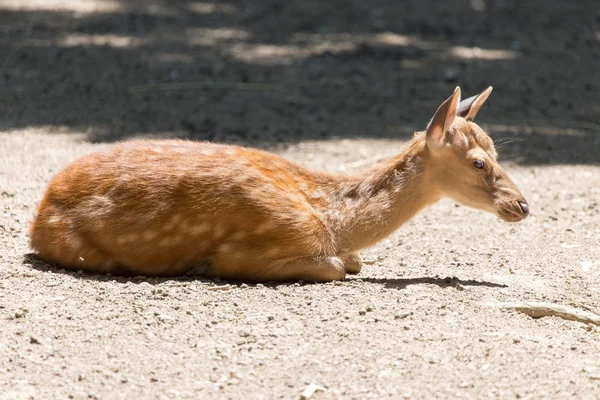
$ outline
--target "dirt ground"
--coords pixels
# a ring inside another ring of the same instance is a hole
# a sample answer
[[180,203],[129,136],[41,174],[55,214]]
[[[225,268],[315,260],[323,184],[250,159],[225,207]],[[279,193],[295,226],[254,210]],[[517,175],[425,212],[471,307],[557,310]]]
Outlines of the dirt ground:
[[[600,398],[600,327],[552,317],[538,319],[493,305],[504,302],[545,301],[600,314],[600,8],[595,0],[569,2],[554,0],[347,1],[273,0],[215,2],[106,0],[0,0],[0,399],[178,399],[296,399],[311,382],[327,388],[312,399],[453,398]],[[504,167],[529,200],[533,214],[520,224],[507,224],[490,215],[443,201],[423,212],[391,236],[363,254],[370,262],[359,275],[338,284],[298,284],[248,285],[190,279],[152,279],[74,274],[30,260],[27,230],[49,178],[73,159],[131,137],[182,137],[265,147],[317,170],[356,172],[383,156],[397,154],[415,129],[422,129],[437,107],[458,84],[466,97],[492,85],[496,88],[477,120],[495,138]]]

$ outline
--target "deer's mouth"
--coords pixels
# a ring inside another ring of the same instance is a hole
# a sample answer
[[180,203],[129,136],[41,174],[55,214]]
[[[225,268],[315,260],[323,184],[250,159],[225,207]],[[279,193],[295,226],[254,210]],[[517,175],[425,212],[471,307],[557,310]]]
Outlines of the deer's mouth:
[[510,207],[500,207],[497,212],[498,216],[505,221],[510,222],[516,222],[520,221],[526,217],[526,216],[520,208],[518,210]]

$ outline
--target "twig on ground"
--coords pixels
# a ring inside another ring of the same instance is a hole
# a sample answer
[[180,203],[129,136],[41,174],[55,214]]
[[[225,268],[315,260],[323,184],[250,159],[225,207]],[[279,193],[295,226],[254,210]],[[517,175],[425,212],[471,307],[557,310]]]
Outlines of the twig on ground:
[[166,287],[176,287],[195,286],[205,286],[210,284],[210,282],[184,282],[180,283],[175,283],[163,284],[159,286]]
[[503,308],[512,308],[519,312],[524,313],[534,318],[539,318],[547,316],[554,316],[569,320],[594,324],[600,326],[600,315],[580,310],[570,307],[550,303],[538,302],[511,302],[507,303],[486,304],[489,306]]
[[224,290],[228,290],[234,287],[232,286],[234,285],[225,284],[227,285],[214,286],[210,286],[206,289],[208,290],[215,291]]
[[596,309],[590,306],[583,304],[581,304],[581,307],[588,311],[589,311],[594,314],[597,314]]
[[301,394],[300,399],[303,400],[309,400],[316,392],[321,391],[325,391],[326,389],[325,387],[314,384],[310,384]]

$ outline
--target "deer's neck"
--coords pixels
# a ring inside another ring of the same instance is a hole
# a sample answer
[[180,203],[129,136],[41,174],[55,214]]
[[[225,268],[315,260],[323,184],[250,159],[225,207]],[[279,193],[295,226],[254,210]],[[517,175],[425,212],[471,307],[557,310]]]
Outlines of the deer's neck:
[[335,236],[340,253],[352,252],[372,245],[389,235],[425,207],[439,200],[440,196],[438,192],[434,191],[425,169],[425,143],[416,137],[403,153],[389,161],[369,175],[359,180],[340,183],[326,214],[329,223]]

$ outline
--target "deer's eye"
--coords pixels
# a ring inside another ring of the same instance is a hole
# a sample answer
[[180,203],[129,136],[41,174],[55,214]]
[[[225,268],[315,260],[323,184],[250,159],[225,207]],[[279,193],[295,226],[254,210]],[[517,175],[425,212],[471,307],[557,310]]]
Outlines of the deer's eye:
[[480,160],[476,160],[473,162],[473,166],[478,169],[483,169],[485,165],[484,161]]

